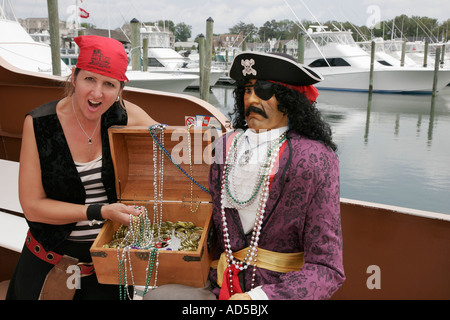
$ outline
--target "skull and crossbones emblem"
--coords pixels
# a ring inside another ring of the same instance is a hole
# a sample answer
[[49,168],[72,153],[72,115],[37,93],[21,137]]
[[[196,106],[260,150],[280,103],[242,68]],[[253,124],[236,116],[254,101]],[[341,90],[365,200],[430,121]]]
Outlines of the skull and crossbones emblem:
[[241,65],[245,68],[242,71],[242,72],[244,76],[248,75],[252,75],[256,76],[257,75],[257,71],[251,67],[255,64],[255,63],[254,59],[242,59],[241,61]]

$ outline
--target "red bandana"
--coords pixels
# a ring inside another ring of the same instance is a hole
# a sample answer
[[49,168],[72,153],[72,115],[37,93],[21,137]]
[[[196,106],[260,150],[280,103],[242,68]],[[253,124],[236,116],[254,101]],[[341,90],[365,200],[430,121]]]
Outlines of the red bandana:
[[121,81],[129,81],[125,74],[128,66],[128,58],[122,44],[115,39],[97,36],[89,35],[87,36],[79,36],[74,39],[80,49],[77,64],[78,68],[106,76]]
[[[231,284],[233,288],[233,294],[237,293],[241,293],[243,292],[240,286],[239,278],[238,275],[240,271],[234,264],[231,264],[231,266],[226,268],[226,269],[223,275],[222,286],[219,295],[219,300],[228,300],[231,296]],[[230,272],[232,275],[231,280],[229,274]]]
[[275,81],[267,80],[268,81],[274,83],[280,84],[286,87],[286,88],[294,90],[306,96],[311,103],[315,102],[319,94],[317,88],[316,89],[313,85],[301,86],[296,86]]

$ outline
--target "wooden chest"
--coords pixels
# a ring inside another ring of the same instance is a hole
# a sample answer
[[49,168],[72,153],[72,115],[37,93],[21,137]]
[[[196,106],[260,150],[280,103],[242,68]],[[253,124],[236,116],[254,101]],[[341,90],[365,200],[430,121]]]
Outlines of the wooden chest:
[[[206,283],[211,260],[208,248],[208,237],[211,225],[212,206],[210,193],[204,191],[200,186],[208,189],[209,164],[211,163],[211,142],[213,138],[210,130],[181,127],[166,127],[163,132],[164,149],[171,155],[172,160],[164,154],[164,163],[162,221],[178,221],[191,222],[198,226],[204,228],[196,251],[173,251],[159,250],[159,265],[148,280],[146,271],[151,250],[130,249],[132,275],[128,267],[127,283],[137,285],[153,285],[157,273],[157,285],[176,283],[202,288]],[[109,131],[110,143],[116,178],[116,185],[119,202],[129,205],[143,206],[147,207],[149,219],[153,220],[154,196],[154,141],[148,127],[111,127]],[[123,249],[107,248],[102,247],[112,240],[113,233],[119,228],[119,224],[107,221],[90,249],[97,276],[99,282],[107,284],[124,284],[119,279],[119,258]],[[160,167],[161,161],[155,163]],[[193,177],[194,183],[187,175]]]

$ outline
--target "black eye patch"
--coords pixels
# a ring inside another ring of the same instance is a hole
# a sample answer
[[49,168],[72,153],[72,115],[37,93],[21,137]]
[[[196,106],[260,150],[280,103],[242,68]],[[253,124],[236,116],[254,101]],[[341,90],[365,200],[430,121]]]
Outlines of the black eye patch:
[[247,85],[245,86],[246,88],[253,87],[254,89],[255,94],[260,98],[265,101],[269,100],[274,94],[273,85],[271,82],[263,80],[257,80],[253,86],[251,85]]

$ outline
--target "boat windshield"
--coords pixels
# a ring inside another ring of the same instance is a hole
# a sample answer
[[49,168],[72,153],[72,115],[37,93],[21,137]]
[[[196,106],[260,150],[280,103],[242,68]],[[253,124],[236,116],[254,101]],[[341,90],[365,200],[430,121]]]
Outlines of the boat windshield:
[[[311,38],[315,41],[318,46],[324,46],[330,43],[334,43],[343,45],[347,45],[356,46],[355,42],[351,34],[351,32],[315,32],[310,34]],[[309,40],[307,45],[308,47],[312,47],[315,45],[310,41]]]
[[170,48],[170,36],[169,32],[163,31],[162,31],[156,26],[146,26],[140,29],[142,38],[147,38],[148,40],[148,47],[151,48]]

